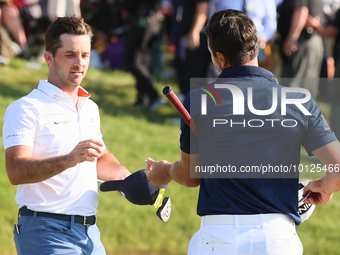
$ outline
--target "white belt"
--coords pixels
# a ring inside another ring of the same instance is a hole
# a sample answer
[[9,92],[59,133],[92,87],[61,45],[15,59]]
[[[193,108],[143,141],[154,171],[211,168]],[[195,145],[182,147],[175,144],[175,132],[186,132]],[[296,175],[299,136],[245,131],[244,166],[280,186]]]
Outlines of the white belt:
[[212,215],[202,216],[202,224],[203,226],[212,225],[253,225],[265,223],[269,223],[272,221],[276,220],[280,220],[285,221],[293,225],[294,225],[294,222],[288,215],[276,213],[272,213],[270,214],[266,214],[244,215]]

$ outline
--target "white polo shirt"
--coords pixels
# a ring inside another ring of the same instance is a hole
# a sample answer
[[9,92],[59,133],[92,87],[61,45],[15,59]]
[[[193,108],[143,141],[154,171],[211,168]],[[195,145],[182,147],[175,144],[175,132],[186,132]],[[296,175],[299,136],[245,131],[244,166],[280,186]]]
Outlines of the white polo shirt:
[[[3,135],[4,148],[20,145],[25,145],[33,147],[33,158],[45,158],[69,154],[80,141],[90,139],[102,140],[102,135],[100,131],[100,119],[98,106],[89,98],[90,96],[81,86],[78,92],[79,100],[76,108],[70,96],[57,87],[46,81],[41,80],[37,89],[9,105],[4,116]],[[46,180],[38,183],[18,185],[16,200],[19,208],[25,205],[31,210],[74,215],[92,215],[96,213],[98,202],[98,192],[96,162],[82,162],[74,167],[67,169],[61,173]]]

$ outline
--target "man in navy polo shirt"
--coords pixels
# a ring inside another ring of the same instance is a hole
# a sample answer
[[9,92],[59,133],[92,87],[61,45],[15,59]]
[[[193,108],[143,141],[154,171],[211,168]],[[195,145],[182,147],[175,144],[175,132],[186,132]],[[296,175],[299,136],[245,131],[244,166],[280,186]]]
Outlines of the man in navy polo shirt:
[[[184,104],[197,125],[198,138],[194,136],[184,121],[181,126],[181,159],[174,163],[149,159],[146,171],[149,180],[158,185],[165,184],[172,180],[184,185],[191,187],[200,185],[197,213],[202,216],[201,229],[192,237],[187,254],[303,254],[303,247],[294,227],[302,222],[298,212],[298,169],[300,157],[300,146],[303,145],[309,154],[317,156],[324,164],[340,164],[340,148],[338,140],[330,129],[317,105],[306,89],[281,87],[272,73],[259,67],[257,62],[258,48],[256,28],[253,22],[245,13],[234,10],[226,10],[214,13],[207,26],[208,44],[214,65],[222,73],[216,82],[191,91]],[[329,200],[330,194],[324,196],[324,201]],[[201,178],[193,178],[198,171]],[[219,98],[214,101],[207,96]]]

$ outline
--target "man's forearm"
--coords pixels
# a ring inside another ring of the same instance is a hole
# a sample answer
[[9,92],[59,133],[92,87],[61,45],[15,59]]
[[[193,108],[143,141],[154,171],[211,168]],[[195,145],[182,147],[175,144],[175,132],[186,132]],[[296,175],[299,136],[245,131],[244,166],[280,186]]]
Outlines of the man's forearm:
[[340,179],[339,177],[335,178],[329,178],[325,177],[324,180],[324,185],[325,189],[324,190],[325,192],[330,194],[331,193],[335,193],[340,191]]
[[124,179],[131,174],[129,170],[124,166],[120,164],[118,160],[106,149],[103,155],[98,159],[97,164],[97,175],[98,179],[103,181],[116,180],[122,180]]
[[180,161],[176,161],[178,162],[172,163],[168,162],[164,163],[164,170],[166,173],[170,178],[172,180],[182,185],[187,186],[188,186],[188,182],[186,177],[184,173],[182,164]]
[[9,179],[12,184],[15,185],[40,182],[50,178],[62,172],[70,167],[70,162],[67,155],[62,155],[64,156],[60,156],[43,159],[27,158],[18,158],[14,160],[6,160],[6,168]]
[[194,179],[190,177],[190,171],[187,171],[189,170],[184,168],[190,168],[190,166],[185,166],[181,160],[170,165],[172,166],[168,166],[168,173],[174,181],[182,185],[189,187],[195,187],[199,185],[199,179]]
[[306,23],[308,17],[309,11],[307,7],[299,7],[295,9],[292,16],[292,20],[288,36],[288,39],[297,40],[298,40],[303,29]]
[[6,170],[11,183],[15,185],[40,182],[52,177],[55,175],[60,173],[67,169],[85,161],[94,162],[101,156],[103,143],[94,139],[90,139],[79,142],[73,150],[69,154],[41,159],[32,157],[33,153],[33,148],[25,145],[15,146],[7,148],[5,152],[6,156]]
[[205,2],[201,3],[198,3],[196,6],[196,12],[194,17],[193,24],[191,28],[191,32],[198,33],[201,31],[205,24],[207,20],[208,12],[209,8],[209,4]]
[[199,180],[190,178],[190,173],[188,168],[187,170],[181,161],[181,160],[174,163],[171,163],[164,160],[156,162],[154,162],[152,168],[149,172],[148,175],[148,179],[152,182],[157,185],[164,185],[170,182],[170,181],[174,181],[178,183],[179,184],[189,187],[195,187],[199,185]]
[[340,191],[340,145],[339,141],[334,141],[312,152],[314,156],[315,156],[324,164],[327,169],[327,171],[324,178],[322,183],[324,187],[324,191],[327,193],[334,193]]
[[340,170],[339,172],[340,165],[338,164],[333,164],[335,165],[330,164],[329,165],[325,165],[328,169],[324,178],[324,182],[325,192],[330,193],[335,193],[340,191]]
[[317,33],[321,36],[327,38],[331,38],[338,34],[338,30],[335,26],[331,25],[327,25],[329,26],[323,27],[322,26],[315,28],[317,29]]
[[199,155],[192,155],[185,153],[181,150],[181,159],[175,163],[171,163],[165,160],[159,161],[155,161],[149,158],[147,160],[148,165],[150,167],[146,169],[146,173],[150,181],[157,185],[163,185],[167,184],[172,180],[182,185],[189,187],[197,187],[200,183],[200,178],[191,178],[190,171],[190,167],[193,167],[198,164],[199,160]]

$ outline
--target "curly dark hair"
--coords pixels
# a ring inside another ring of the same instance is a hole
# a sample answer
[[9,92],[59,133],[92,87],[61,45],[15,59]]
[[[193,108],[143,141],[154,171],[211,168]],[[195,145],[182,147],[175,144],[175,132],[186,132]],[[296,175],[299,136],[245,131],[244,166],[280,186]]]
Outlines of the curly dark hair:
[[216,12],[210,19],[206,28],[206,32],[209,46],[215,57],[217,52],[224,54],[228,61],[232,66],[245,64],[258,56],[259,48],[256,27],[251,18],[245,12],[229,9]]

